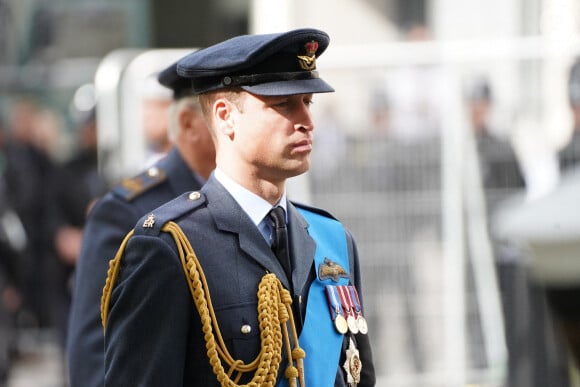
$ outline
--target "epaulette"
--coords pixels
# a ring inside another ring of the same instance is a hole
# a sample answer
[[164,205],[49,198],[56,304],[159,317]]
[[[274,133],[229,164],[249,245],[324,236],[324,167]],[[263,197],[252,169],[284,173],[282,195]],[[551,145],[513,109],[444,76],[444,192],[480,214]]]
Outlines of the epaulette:
[[161,228],[168,222],[179,218],[204,205],[206,201],[205,195],[198,191],[191,191],[181,195],[146,214],[138,221],[134,230],[134,235],[142,235],[157,236],[161,232]]
[[291,201],[292,204],[297,207],[328,217],[335,220],[339,220],[336,218],[330,213],[325,210],[315,207],[301,203]]
[[157,167],[152,167],[136,176],[123,179],[121,183],[114,188],[113,191],[128,201],[131,201],[142,194],[164,182],[167,178],[166,172]]

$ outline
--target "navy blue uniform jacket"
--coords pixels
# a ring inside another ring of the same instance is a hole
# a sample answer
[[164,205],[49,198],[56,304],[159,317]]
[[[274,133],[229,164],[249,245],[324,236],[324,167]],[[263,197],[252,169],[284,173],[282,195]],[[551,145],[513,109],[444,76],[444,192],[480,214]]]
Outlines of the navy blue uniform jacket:
[[[171,235],[160,231],[161,226],[169,220],[176,222],[182,229],[191,243],[206,276],[213,305],[226,346],[234,358],[249,362],[257,356],[260,345],[257,315],[257,291],[259,282],[266,272],[274,273],[288,290],[290,285],[282,267],[258,229],[225,188],[212,176],[204,186],[199,199],[192,201],[187,193],[151,212],[156,222],[152,228],[142,227],[147,215],[138,222],[124,252],[120,270],[111,298],[105,341],[105,386],[110,387],[138,386],[142,387],[217,386],[217,380],[210,367],[202,334],[200,317],[194,305],[178,253]],[[301,294],[305,299],[314,276],[315,241],[308,235],[308,224],[292,203],[288,203],[288,225],[292,256],[294,300]],[[372,386],[375,380],[368,335],[356,335],[363,367],[361,387]],[[347,233],[351,280],[360,290],[360,275],[357,252],[352,237]],[[315,370],[336,374],[336,386],[347,386],[342,368],[344,349],[336,370]],[[252,331],[245,333],[240,329],[244,325],[250,325]],[[321,313],[330,313],[325,305]],[[307,300],[300,305],[303,311]]]
[[[138,219],[153,209],[187,191],[200,189],[201,184],[183,161],[178,151],[174,149],[165,158],[158,161],[155,166],[164,177],[146,181],[142,187],[131,190],[124,189],[120,186],[105,195],[95,206],[91,212],[85,227],[81,253],[76,270],[72,306],[69,324],[67,351],[68,370],[71,387],[102,387],[104,383],[104,339],[100,316],[100,302],[109,262],[115,255],[124,237],[134,226]],[[142,182],[142,177],[147,177],[146,173],[129,180]]]

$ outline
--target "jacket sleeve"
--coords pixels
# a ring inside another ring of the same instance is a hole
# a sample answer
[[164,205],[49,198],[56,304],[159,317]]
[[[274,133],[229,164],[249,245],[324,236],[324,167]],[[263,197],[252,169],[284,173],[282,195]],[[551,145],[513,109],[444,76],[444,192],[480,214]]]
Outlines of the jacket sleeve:
[[169,244],[160,238],[139,235],[131,238],[126,247],[122,266],[112,293],[105,337],[105,387],[139,386],[144,387],[171,386],[182,386],[184,382],[184,375],[186,360],[192,306],[191,297],[179,258]]
[[[372,335],[372,331],[365,335],[360,333],[355,336],[356,343],[359,353],[362,365],[361,374],[361,379],[358,385],[360,387],[370,387],[375,386],[376,380],[375,372],[369,336]],[[347,239],[350,263],[352,270],[352,276],[362,305],[361,306],[364,314],[364,302],[363,291],[358,253],[355,241],[351,234],[347,230]],[[346,351],[346,347],[348,344],[348,340],[344,340],[343,345],[343,355]],[[340,364],[341,368],[345,360],[344,356],[341,356]]]

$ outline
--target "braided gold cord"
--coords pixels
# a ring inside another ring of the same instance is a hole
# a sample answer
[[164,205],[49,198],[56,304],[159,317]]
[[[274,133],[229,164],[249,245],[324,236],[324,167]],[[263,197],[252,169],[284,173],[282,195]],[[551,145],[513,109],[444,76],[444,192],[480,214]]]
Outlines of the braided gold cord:
[[[189,241],[179,226],[173,222],[168,222],[160,230],[170,233],[174,238],[194,303],[200,315],[207,356],[213,371],[222,387],[248,387],[275,386],[278,372],[282,357],[282,344],[286,346],[289,365],[285,372],[290,387],[297,387],[297,377],[301,387],[305,387],[303,363],[304,352],[298,345],[298,338],[291,307],[292,299],[290,294],[282,285],[276,276],[270,273],[266,274],[259,283],[257,295],[258,301],[258,317],[261,347],[258,355],[253,361],[247,364],[240,360],[233,359],[224,342],[213,307],[209,290],[203,270]],[[106,326],[110,298],[118,273],[123,250],[133,233],[127,235],[115,257],[110,263],[101,303],[101,316],[104,329]],[[242,375],[254,371],[253,379],[247,384],[237,385]],[[296,346],[292,351],[287,322],[291,327],[292,338]],[[223,362],[229,367],[226,373]]]
[[122,254],[130,238],[133,234],[135,230],[131,230],[125,237],[120,246],[114,258],[109,261],[109,267],[101,299],[101,303],[100,307],[101,311],[101,321],[104,331],[106,331],[106,324],[108,316],[108,308],[113,288],[116,281],[119,270]]

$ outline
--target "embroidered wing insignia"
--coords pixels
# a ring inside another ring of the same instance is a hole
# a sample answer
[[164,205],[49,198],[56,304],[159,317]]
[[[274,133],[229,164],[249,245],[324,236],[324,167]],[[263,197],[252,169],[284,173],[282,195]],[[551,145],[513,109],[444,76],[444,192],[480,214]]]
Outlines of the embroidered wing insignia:
[[332,279],[334,282],[338,282],[340,278],[349,278],[348,274],[344,268],[338,264],[334,262],[328,258],[324,258],[324,263],[319,266],[319,276],[320,280]]

